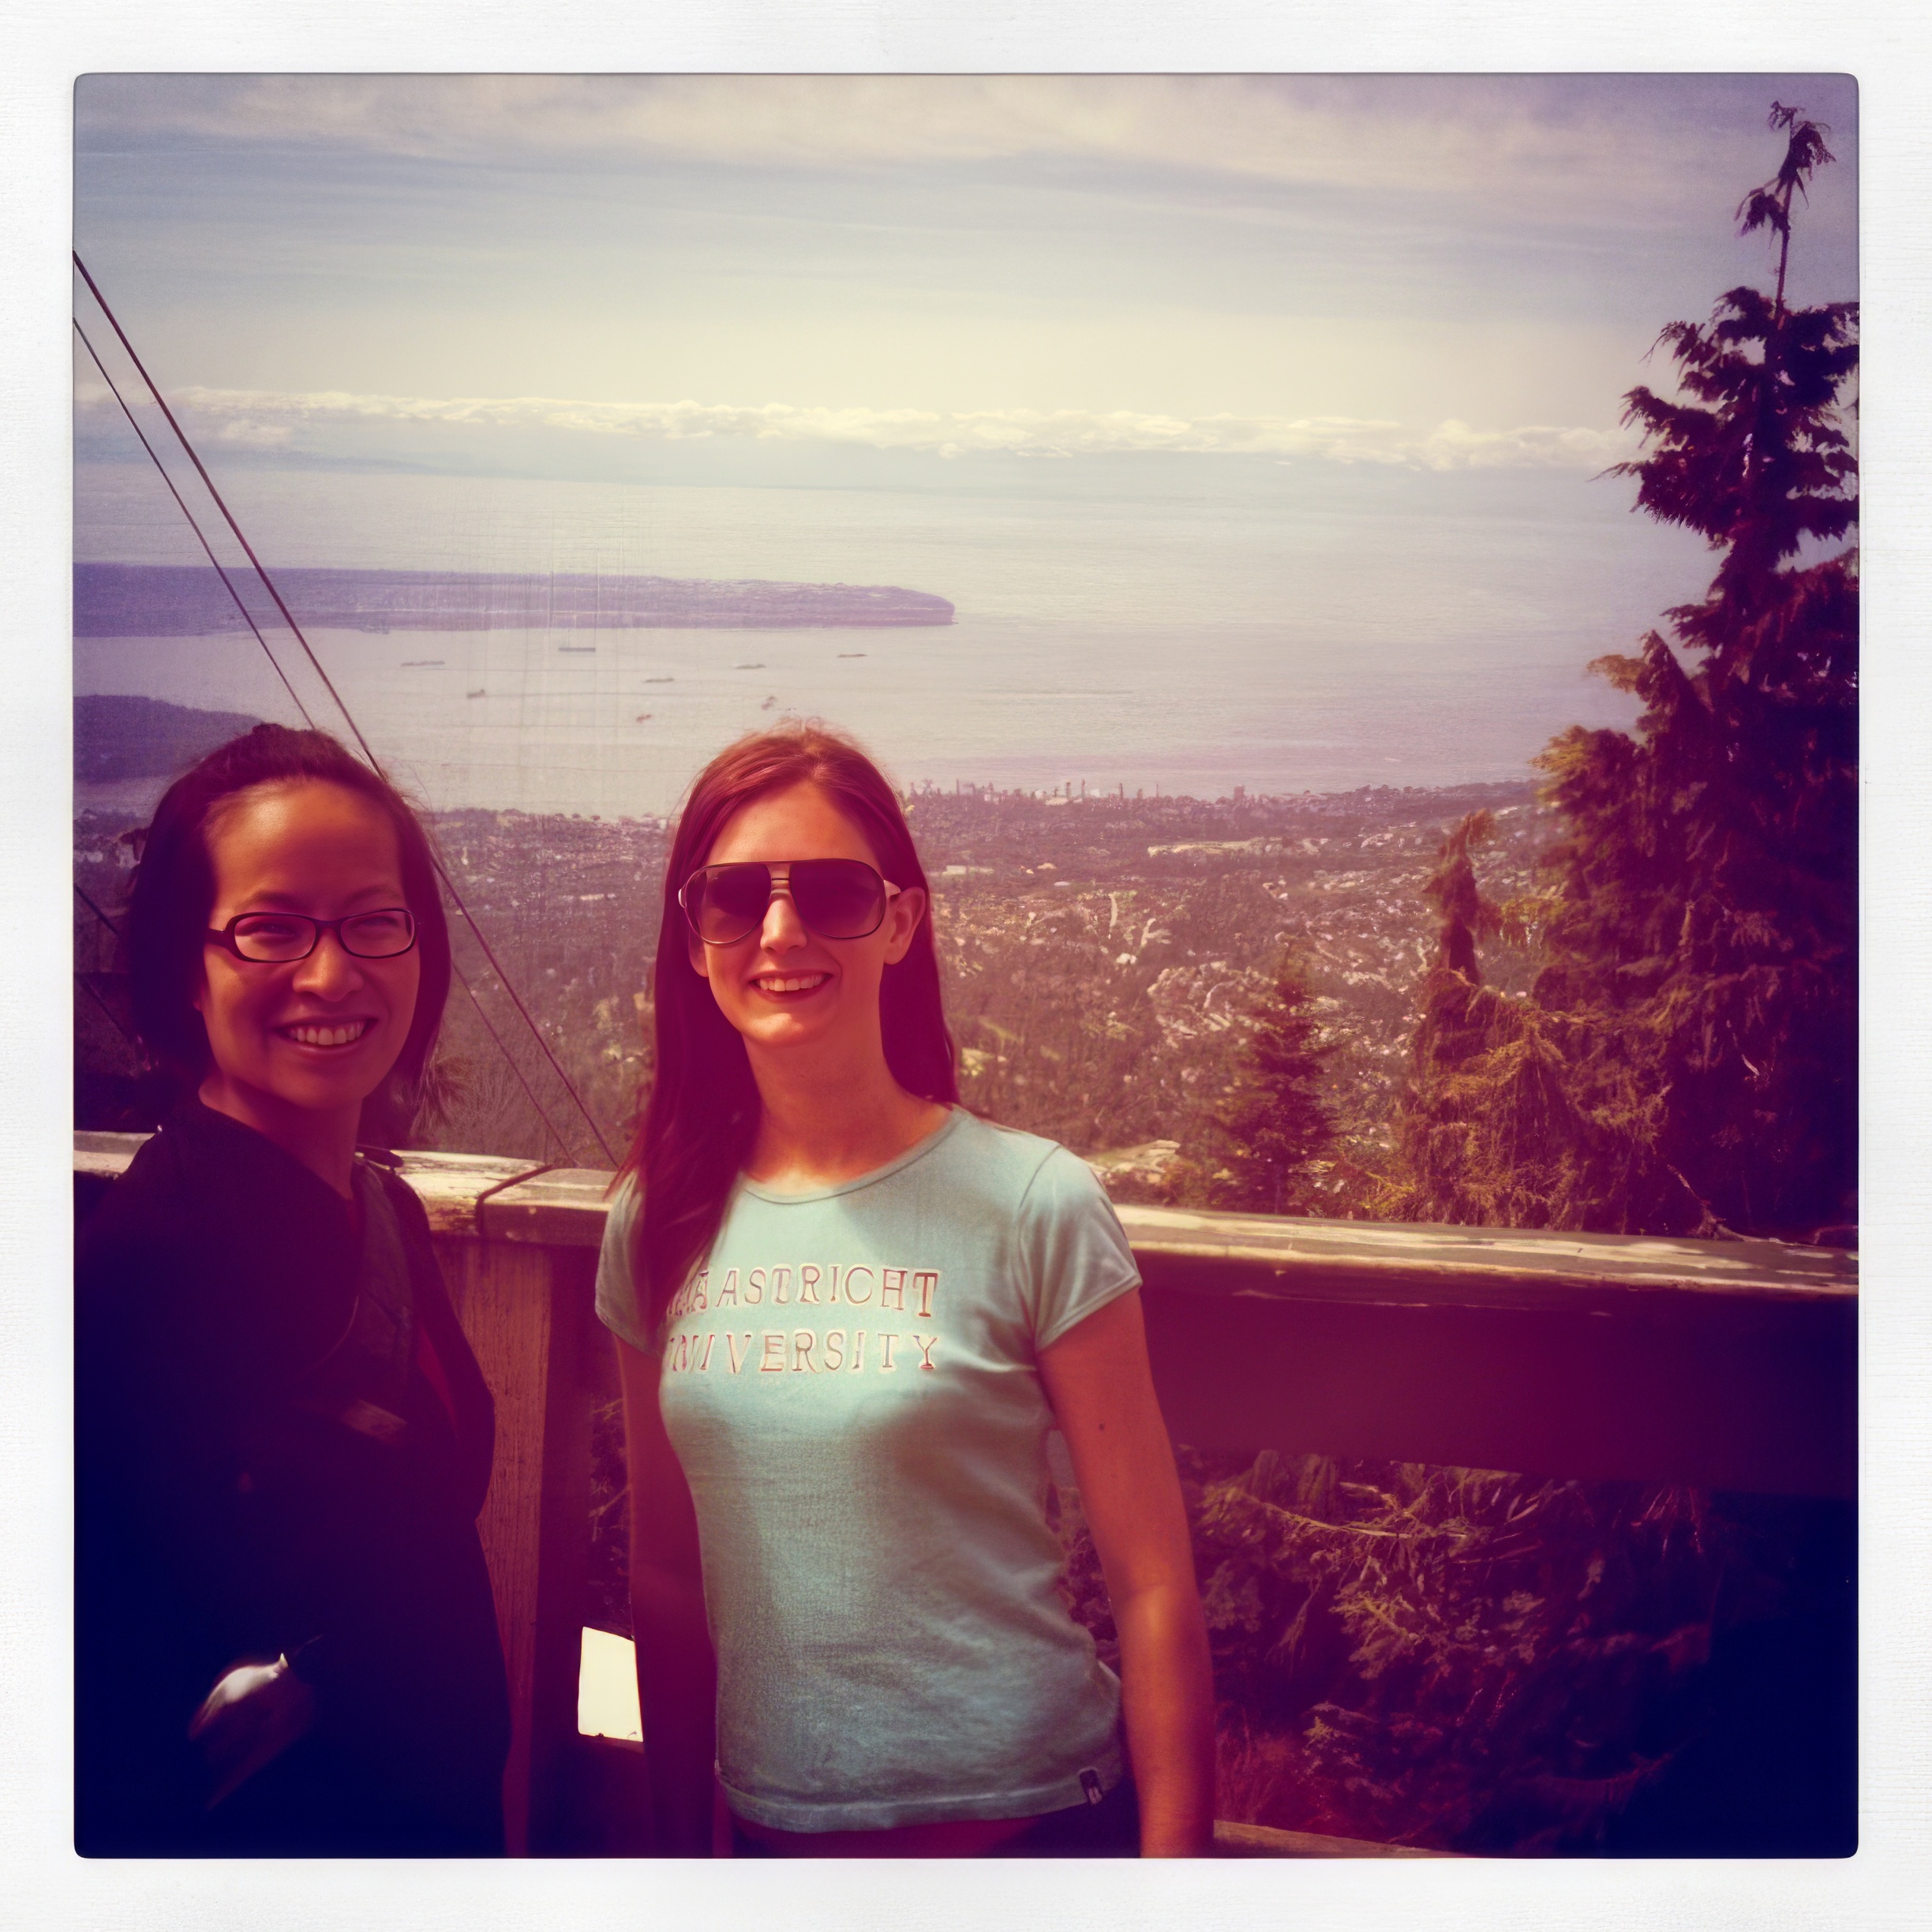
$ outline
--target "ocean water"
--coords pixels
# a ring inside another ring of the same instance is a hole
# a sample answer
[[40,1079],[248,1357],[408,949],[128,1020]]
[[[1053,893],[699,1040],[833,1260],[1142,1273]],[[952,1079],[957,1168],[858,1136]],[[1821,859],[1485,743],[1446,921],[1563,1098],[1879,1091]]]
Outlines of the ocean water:
[[[958,621],[943,629],[315,633],[309,642],[380,756],[429,804],[621,814],[668,811],[695,770],[730,737],[784,717],[817,717],[858,736],[901,782],[1223,794],[1441,784],[1521,776],[1550,735],[1569,724],[1625,724],[1631,705],[1584,670],[1591,657],[1629,646],[1668,605],[1697,594],[1709,570],[1697,547],[1625,513],[1628,486],[1563,477],[1457,479],[1222,472],[1188,459],[1148,486],[1148,474],[949,489],[684,486],[249,467],[222,480],[231,505],[268,564],[481,571],[592,571],[898,585],[950,598]],[[73,646],[76,692],[123,692],[297,721],[296,706],[252,638],[81,638]],[[88,560],[194,563],[201,553],[157,477],[144,466],[88,462],[76,471],[76,556]],[[269,635],[316,722],[339,728],[340,718],[286,635]]]

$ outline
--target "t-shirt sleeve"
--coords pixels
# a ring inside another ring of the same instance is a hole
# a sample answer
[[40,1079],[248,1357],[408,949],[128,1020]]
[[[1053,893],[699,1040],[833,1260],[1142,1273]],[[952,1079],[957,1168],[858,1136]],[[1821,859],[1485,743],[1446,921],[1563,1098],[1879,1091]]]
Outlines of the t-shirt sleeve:
[[1048,1347],[1090,1314],[1140,1285],[1140,1279],[1126,1235],[1099,1180],[1086,1163],[1064,1148],[1056,1147],[1036,1171],[1021,1204],[1019,1227],[1024,1280],[1035,1349]]
[[636,1223],[641,1197],[635,1175],[627,1175],[611,1202],[601,1247],[595,1282],[595,1311],[600,1320],[620,1339],[646,1354],[657,1353],[645,1319],[635,1275]]

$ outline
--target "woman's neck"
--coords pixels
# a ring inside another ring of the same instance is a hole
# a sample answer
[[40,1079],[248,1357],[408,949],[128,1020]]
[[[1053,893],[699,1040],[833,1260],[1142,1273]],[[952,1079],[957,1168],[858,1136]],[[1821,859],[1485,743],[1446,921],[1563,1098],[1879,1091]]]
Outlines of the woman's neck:
[[909,1093],[897,1084],[882,1058],[876,1065],[837,1078],[804,1077],[807,1070],[770,1064],[781,1057],[753,1055],[753,1069],[761,1095],[761,1118],[746,1171],[761,1183],[803,1190],[854,1178],[891,1162],[936,1131],[947,1117],[948,1109]]
[[313,1172],[339,1196],[354,1202],[354,1156],[361,1109],[320,1110],[290,1106],[241,1083],[227,1080],[216,1069],[205,1077],[197,1093],[202,1104],[257,1131]]

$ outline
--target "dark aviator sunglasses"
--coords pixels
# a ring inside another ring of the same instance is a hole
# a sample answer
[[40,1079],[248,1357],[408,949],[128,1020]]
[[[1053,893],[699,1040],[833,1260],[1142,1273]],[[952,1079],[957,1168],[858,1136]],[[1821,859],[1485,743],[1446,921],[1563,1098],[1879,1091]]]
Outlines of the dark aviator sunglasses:
[[822,939],[839,940],[866,938],[879,928],[890,900],[901,892],[866,862],[848,859],[819,859],[783,862],[735,862],[701,867],[687,878],[676,897],[691,931],[707,945],[729,945],[742,940],[762,927],[773,897],[781,892],[789,897],[803,924]]

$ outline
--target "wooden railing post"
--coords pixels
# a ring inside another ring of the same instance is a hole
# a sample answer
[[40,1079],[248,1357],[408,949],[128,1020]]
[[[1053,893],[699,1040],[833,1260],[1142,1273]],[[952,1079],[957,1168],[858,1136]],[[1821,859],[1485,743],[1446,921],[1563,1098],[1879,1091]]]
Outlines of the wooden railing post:
[[605,1174],[530,1170],[462,1174],[441,1159],[410,1155],[404,1173],[425,1198],[457,1312],[496,1400],[496,1465],[479,1526],[494,1591],[511,1687],[513,1742],[505,1780],[506,1837],[512,1855],[544,1855],[571,1840],[571,1821],[566,1814],[576,1753],[578,1679],[586,1593],[590,1511],[590,1430],[581,1371],[590,1330]]
[[447,1237],[436,1244],[459,1315],[497,1401],[496,1457],[490,1489],[478,1524],[492,1578],[511,1693],[512,1747],[505,1780],[507,1839],[512,1855],[541,1851],[552,1825],[544,1804],[575,1733],[578,1663],[589,1515],[588,1416],[577,1397],[577,1366],[593,1254]]

